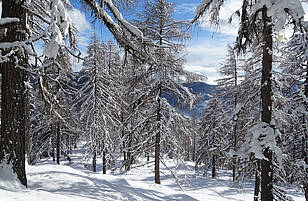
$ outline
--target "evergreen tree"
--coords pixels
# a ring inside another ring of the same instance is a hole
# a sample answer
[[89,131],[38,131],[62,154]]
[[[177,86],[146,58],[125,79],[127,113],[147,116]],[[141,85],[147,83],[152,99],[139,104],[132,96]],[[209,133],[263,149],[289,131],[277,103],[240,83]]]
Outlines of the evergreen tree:
[[290,97],[290,102],[293,104],[288,104],[289,107],[285,107],[286,112],[290,115],[289,122],[291,122],[287,128],[290,134],[284,139],[286,142],[285,153],[289,156],[287,162],[286,167],[291,166],[290,170],[291,174],[289,174],[291,181],[303,186],[306,200],[308,200],[308,172],[304,168],[308,163],[307,155],[308,151],[307,147],[307,107],[308,85],[308,81],[307,54],[307,30],[304,32],[299,32],[294,34],[286,44],[282,52],[283,54],[283,60],[280,66],[282,69],[285,76],[282,78],[286,95]]
[[145,37],[153,40],[159,47],[152,50],[154,51],[149,50],[152,56],[156,61],[148,67],[146,77],[143,84],[149,83],[148,88],[144,89],[152,96],[151,101],[153,101],[154,107],[152,107],[153,112],[149,112],[155,116],[155,122],[154,126],[156,130],[151,131],[155,133],[155,183],[160,184],[159,164],[161,159],[161,141],[162,137],[165,138],[162,134],[167,133],[168,127],[167,122],[171,120],[172,114],[168,113],[170,106],[167,102],[163,100],[163,94],[173,94],[177,96],[178,100],[185,101],[186,97],[191,93],[186,88],[181,85],[180,80],[180,76],[186,74],[183,69],[183,61],[179,54],[183,46],[182,41],[187,38],[187,34],[181,30],[184,24],[182,21],[175,21],[172,17],[174,10],[172,4],[165,0],[156,0],[147,2],[144,14],[142,15],[143,21],[137,21],[136,23],[139,29],[144,33]]
[[[225,110],[231,112],[235,110],[238,105],[239,101],[239,85],[238,81],[240,78],[238,71],[239,71],[238,62],[234,48],[228,45],[228,51],[227,58],[223,65],[219,69],[219,74],[224,77],[217,80],[218,86],[217,92],[221,99],[225,101],[224,106]],[[232,129],[230,138],[232,146],[234,150],[238,147],[237,143],[238,139],[238,115],[236,115],[230,122]],[[232,169],[233,173],[233,181],[235,181],[236,173],[236,165],[234,160]]]
[[203,112],[201,119],[201,127],[200,125],[201,138],[199,143],[199,147],[197,157],[197,164],[203,162],[205,165],[205,170],[206,172],[209,166],[212,170],[212,178],[217,178],[217,167],[222,165],[226,157],[224,150],[226,130],[229,127],[223,125],[226,120],[226,114],[222,107],[222,103],[218,99],[215,94],[208,102]]
[[87,140],[88,156],[92,156],[93,171],[96,171],[97,157],[102,155],[103,163],[103,173],[106,174],[107,158],[107,154],[111,154],[113,152],[111,138],[112,132],[112,128],[118,126],[117,111],[116,94],[112,80],[108,72],[110,69],[108,68],[107,61],[106,45],[105,45],[97,40],[95,35],[92,42],[88,45],[88,55],[85,60],[83,70],[81,71],[82,75],[79,79],[83,84],[83,85],[80,91],[81,96],[77,103],[81,104],[80,119],[85,123],[85,137]]

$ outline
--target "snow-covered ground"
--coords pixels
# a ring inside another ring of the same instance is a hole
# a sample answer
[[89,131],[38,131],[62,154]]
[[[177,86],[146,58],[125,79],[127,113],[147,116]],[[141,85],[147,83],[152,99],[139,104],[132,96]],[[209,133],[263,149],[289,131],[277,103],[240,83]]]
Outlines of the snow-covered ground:
[[[27,189],[13,185],[5,185],[5,181],[0,182],[0,201],[89,201],[100,200],[115,201],[119,200],[134,201],[139,201],[143,200],[150,201],[166,200],[177,201],[248,201],[253,200],[253,182],[248,181],[243,183],[241,188],[232,182],[231,176],[230,172],[220,170],[218,179],[212,179],[202,173],[195,173],[192,163],[188,163],[186,167],[178,167],[177,176],[180,180],[183,192],[168,169],[161,165],[161,185],[154,184],[154,178],[153,163],[133,169],[130,172],[122,174],[109,172],[104,176],[100,171],[95,173],[87,169],[80,161],[77,154],[73,160],[73,164],[65,164],[64,160],[61,165],[57,165],[50,159],[41,161],[36,166],[27,166],[28,185]],[[304,201],[304,197],[302,193],[294,188],[288,188],[288,196],[290,196],[296,201]],[[173,161],[167,161],[169,168],[174,169]]]

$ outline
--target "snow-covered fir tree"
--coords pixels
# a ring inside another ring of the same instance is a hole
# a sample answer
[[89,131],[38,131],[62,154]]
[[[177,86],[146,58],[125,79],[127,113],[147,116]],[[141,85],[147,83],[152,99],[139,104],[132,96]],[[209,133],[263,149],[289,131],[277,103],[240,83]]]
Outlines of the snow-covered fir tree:
[[89,142],[85,145],[88,149],[87,157],[92,157],[93,171],[96,171],[97,157],[101,155],[103,162],[103,173],[106,174],[107,159],[109,159],[113,152],[113,142],[111,141],[114,129],[112,129],[119,125],[118,116],[119,116],[117,108],[118,108],[117,95],[114,85],[111,72],[112,66],[107,63],[108,56],[107,53],[107,46],[103,43],[98,41],[95,34],[92,41],[88,47],[88,55],[85,59],[79,80],[82,84],[82,87],[80,91],[80,98],[77,102],[80,106],[80,118],[84,125],[84,138]]
[[205,166],[205,172],[211,167],[212,174],[212,178],[217,178],[217,168],[222,166],[224,164],[226,157],[226,152],[224,151],[226,143],[226,131],[228,127],[224,125],[226,121],[226,113],[222,107],[222,102],[218,99],[216,93],[208,102],[203,112],[201,119],[200,126],[200,130],[201,138],[198,144],[197,161],[196,160],[197,165],[203,163]]
[[183,60],[180,53],[183,47],[182,41],[186,39],[189,36],[183,30],[183,25],[186,24],[182,21],[176,21],[172,16],[174,12],[173,4],[165,0],[155,0],[146,3],[145,10],[141,16],[144,20],[140,21],[136,21],[136,24],[146,37],[152,40],[157,44],[157,48],[151,50],[149,49],[151,56],[155,59],[155,63],[148,66],[144,76],[143,89],[147,95],[146,99],[151,102],[152,107],[148,109],[151,116],[152,129],[151,133],[155,134],[155,183],[160,184],[159,164],[162,157],[161,151],[162,149],[161,144],[171,133],[170,129],[168,128],[170,123],[174,120],[171,112],[171,106],[164,100],[163,95],[172,94],[176,96],[179,102],[187,102],[190,97],[190,93],[186,88],[182,86],[180,77],[188,74],[183,69]]

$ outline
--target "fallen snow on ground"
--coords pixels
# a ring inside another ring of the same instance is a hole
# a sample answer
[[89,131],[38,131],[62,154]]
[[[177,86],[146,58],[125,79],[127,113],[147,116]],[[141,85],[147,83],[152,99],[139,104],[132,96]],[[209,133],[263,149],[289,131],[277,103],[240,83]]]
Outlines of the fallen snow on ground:
[[[115,201],[119,200],[132,201],[198,201],[248,201],[253,200],[253,182],[246,181],[242,184],[241,188],[232,182],[231,175],[229,171],[219,171],[219,179],[211,179],[209,175],[203,175],[203,173],[195,173],[193,167],[193,163],[189,163],[184,167],[178,167],[176,175],[180,180],[181,185],[184,191],[182,191],[168,169],[161,165],[161,185],[154,184],[154,170],[153,163],[133,169],[129,172],[124,174],[107,172],[105,176],[100,171],[95,173],[87,169],[75,155],[73,163],[69,165],[64,162],[60,165],[56,165],[51,159],[41,161],[36,166],[27,166],[28,188],[26,189],[0,185],[0,201],[91,201],[98,200]],[[289,188],[288,193],[295,201],[304,201],[304,197],[302,193],[293,188]],[[176,169],[172,160],[166,162],[171,169]]]

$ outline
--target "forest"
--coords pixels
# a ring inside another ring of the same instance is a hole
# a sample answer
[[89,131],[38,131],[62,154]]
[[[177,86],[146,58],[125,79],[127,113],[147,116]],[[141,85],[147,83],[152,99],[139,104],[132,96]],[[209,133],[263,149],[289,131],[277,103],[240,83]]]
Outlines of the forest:
[[[60,178],[63,183],[57,184],[63,195],[69,193],[74,200],[218,200],[291,201],[308,200],[308,29],[304,17],[303,0],[241,0],[241,7],[230,16],[230,22],[236,18],[240,23],[235,42],[228,44],[226,57],[218,70],[220,77],[214,87],[206,85],[206,75],[185,71],[185,41],[190,39],[190,30],[207,20],[214,26],[219,26],[220,10],[228,0],[203,0],[195,9],[195,17],[190,20],[176,20],[173,16],[176,11],[173,3],[166,0],[147,0],[135,19],[125,19],[122,14],[124,9],[135,4],[139,0],[2,0],[2,12],[0,20],[1,122],[0,139],[0,200],[39,200],[40,186],[49,186],[47,200],[65,199],[47,182],[55,182]],[[69,15],[75,4],[81,5],[83,11],[91,15],[93,21],[101,23],[113,35],[113,40],[103,41],[94,32],[88,45],[86,55],[82,55],[77,36],[78,32]],[[209,192],[212,183],[225,186],[226,192],[219,193],[217,188]],[[78,72],[74,72],[72,59],[79,60],[83,68]],[[189,170],[194,183],[187,186],[184,172]],[[245,184],[249,185],[249,199],[239,189],[245,189]],[[166,173],[172,182],[165,191],[161,187],[167,182]],[[81,185],[86,180],[93,189],[86,190]],[[281,34],[287,29],[293,34],[287,38]],[[152,176],[138,182],[135,177],[144,178],[148,173]],[[228,189],[236,194],[227,198]],[[66,191],[62,191],[68,184],[72,186]],[[219,197],[210,197],[212,191]],[[185,194],[185,187],[192,191]],[[63,178],[65,171],[69,176]],[[230,180],[224,180],[226,174]]]

